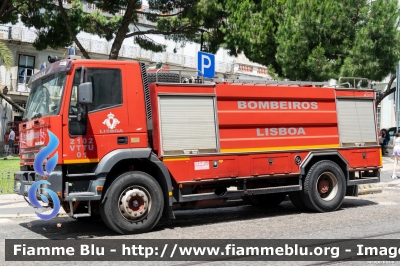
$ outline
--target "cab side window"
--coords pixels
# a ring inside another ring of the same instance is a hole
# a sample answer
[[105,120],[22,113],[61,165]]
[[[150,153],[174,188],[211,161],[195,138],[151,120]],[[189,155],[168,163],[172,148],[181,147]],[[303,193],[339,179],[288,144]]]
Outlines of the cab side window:
[[[73,136],[80,135],[85,135],[86,133],[86,122],[84,119],[80,120],[77,119],[77,116],[81,113],[82,115],[85,109],[84,106],[83,106],[78,103],[77,94],[77,89],[80,83],[82,72],[82,70],[83,69],[79,68],[75,71],[73,84],[70,98],[69,115],[69,134]],[[86,116],[82,116],[83,118]]]
[[117,106],[122,104],[122,82],[121,71],[118,69],[87,69],[87,81],[92,82],[93,88],[93,104],[89,105],[89,112],[91,112],[103,109]]

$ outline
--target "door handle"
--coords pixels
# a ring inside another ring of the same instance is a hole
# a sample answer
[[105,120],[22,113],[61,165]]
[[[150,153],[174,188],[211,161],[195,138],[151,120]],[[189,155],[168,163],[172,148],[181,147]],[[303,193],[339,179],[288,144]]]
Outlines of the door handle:
[[124,144],[128,144],[128,137],[124,136],[121,137],[120,135],[118,138],[117,136],[117,143],[120,145]]

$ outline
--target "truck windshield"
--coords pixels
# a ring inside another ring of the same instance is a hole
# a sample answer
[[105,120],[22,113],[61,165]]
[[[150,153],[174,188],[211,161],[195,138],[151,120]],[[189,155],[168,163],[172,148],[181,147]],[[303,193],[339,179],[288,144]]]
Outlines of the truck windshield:
[[23,119],[25,121],[45,116],[56,115],[59,113],[62,95],[65,85],[66,76],[66,72],[59,73],[53,74],[42,79],[39,79],[33,82],[30,87],[30,94],[28,99],[26,108]]

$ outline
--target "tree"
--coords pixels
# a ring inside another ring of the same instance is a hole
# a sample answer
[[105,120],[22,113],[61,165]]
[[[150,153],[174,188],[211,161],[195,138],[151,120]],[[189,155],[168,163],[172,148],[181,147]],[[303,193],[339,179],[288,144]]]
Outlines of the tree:
[[398,25],[399,10],[397,6],[397,0],[378,0],[374,1],[358,0],[339,1],[333,0],[278,0],[270,1],[266,0],[256,1],[250,0],[240,1],[226,0],[228,10],[226,27],[224,31],[226,35],[227,46],[234,55],[242,51],[252,61],[271,67],[281,77],[293,79],[321,81],[342,76],[362,76],[374,80],[381,80],[394,71],[395,64],[399,59],[399,46],[400,34],[397,29]]
[[280,64],[276,60],[275,56],[277,51],[277,38],[276,34],[280,23],[284,20],[285,0],[264,0],[260,1],[246,0],[242,1],[232,0],[225,0],[226,18],[226,22],[222,30],[225,35],[225,46],[229,51],[230,55],[237,56],[243,52],[249,60],[256,62],[274,69],[278,74],[282,73]]
[[18,22],[18,15],[27,16],[31,12],[37,11],[42,7],[46,7],[46,3],[50,2],[47,0],[31,0],[27,1],[15,0],[0,0],[0,19],[1,23],[10,23],[14,24]]
[[[165,50],[166,46],[155,42],[146,36],[149,34],[163,34],[176,41],[194,40],[198,39],[199,32],[212,28],[207,40],[212,43],[214,39],[223,40],[213,37],[219,34],[218,30],[221,20],[215,20],[215,14],[220,9],[214,9],[219,0],[178,0],[174,1],[166,0],[148,0],[149,10],[141,10],[142,1],[138,0],[86,0],[99,9],[91,13],[85,13],[81,1],[77,0],[70,0],[71,7],[67,9],[63,6],[62,0],[58,0],[58,5],[51,1],[41,4],[46,7],[44,14],[42,10],[34,10],[27,16],[22,18],[23,23],[29,27],[35,27],[38,31],[38,36],[33,44],[36,49],[41,50],[45,49],[49,46],[56,49],[68,46],[74,41],[86,59],[91,58],[76,36],[81,32],[85,32],[97,35],[109,41],[113,39],[109,59],[117,59],[124,39],[132,37],[139,46],[145,49],[160,52]],[[144,17],[157,25],[154,29],[143,29],[138,25],[139,17]],[[214,51],[217,44],[214,44]]]
[[0,20],[4,23],[10,22],[14,24],[18,21],[18,17],[19,11],[21,7],[25,3],[19,3],[19,1],[15,0],[0,0]]
[[0,42],[0,58],[3,62],[3,63],[7,70],[11,68],[13,65],[13,57],[11,52],[7,46],[2,42]]

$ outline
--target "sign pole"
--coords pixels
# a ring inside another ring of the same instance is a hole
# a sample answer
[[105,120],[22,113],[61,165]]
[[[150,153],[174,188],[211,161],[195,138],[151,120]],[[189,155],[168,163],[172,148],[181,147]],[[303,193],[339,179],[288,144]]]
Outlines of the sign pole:
[[[400,115],[400,77],[399,79],[400,73],[400,60],[396,68],[396,82],[395,101],[395,117],[396,127],[398,128],[400,125],[399,121]],[[389,89],[391,88],[386,88]],[[396,132],[397,134],[397,129]]]

